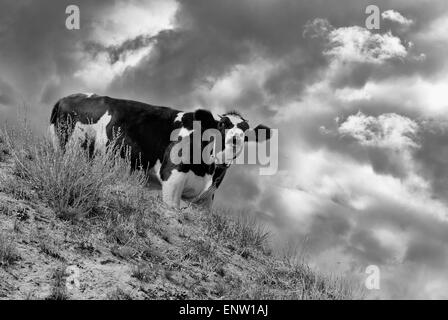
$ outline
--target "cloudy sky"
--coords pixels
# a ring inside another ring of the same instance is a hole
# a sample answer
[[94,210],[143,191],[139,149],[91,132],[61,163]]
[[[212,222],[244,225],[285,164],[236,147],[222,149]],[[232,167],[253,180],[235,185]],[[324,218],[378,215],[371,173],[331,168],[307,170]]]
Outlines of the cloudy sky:
[[[280,168],[275,176],[259,176],[256,167],[234,166],[219,192],[219,202],[251,210],[273,226],[283,240],[303,244],[311,263],[325,271],[363,276],[365,268],[370,265],[380,266],[382,290],[369,292],[369,297],[390,298],[448,298],[448,112],[448,2],[444,0],[326,0],[210,0],[98,1],[0,0],[0,118],[13,122],[25,104],[36,129],[43,131],[53,104],[62,96],[76,92],[90,92],[166,105],[186,110],[201,107],[218,112],[237,108],[254,124],[263,123],[280,130]],[[65,8],[70,4],[77,4],[81,11],[81,30],[67,30]],[[366,7],[373,4],[381,8],[381,30],[365,29]]]

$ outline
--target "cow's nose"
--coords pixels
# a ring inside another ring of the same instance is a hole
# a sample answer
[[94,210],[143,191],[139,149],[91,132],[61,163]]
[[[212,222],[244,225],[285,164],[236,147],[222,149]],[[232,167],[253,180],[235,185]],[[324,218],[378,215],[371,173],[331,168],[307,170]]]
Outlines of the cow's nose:
[[232,142],[233,146],[240,146],[243,140],[238,136],[233,136],[232,138]]

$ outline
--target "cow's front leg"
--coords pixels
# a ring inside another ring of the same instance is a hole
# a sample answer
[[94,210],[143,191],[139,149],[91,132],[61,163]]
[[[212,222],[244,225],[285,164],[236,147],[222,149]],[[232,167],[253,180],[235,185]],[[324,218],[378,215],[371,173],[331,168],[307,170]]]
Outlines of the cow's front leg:
[[211,211],[213,206],[214,194],[214,192],[210,192],[205,195],[200,196],[197,200],[196,198],[193,203],[203,210],[207,211]]
[[168,205],[176,208],[180,208],[180,202],[181,198],[184,188],[187,177],[187,174],[183,172],[179,172],[178,170],[173,170],[169,176],[166,181],[162,181],[162,191],[163,201]]

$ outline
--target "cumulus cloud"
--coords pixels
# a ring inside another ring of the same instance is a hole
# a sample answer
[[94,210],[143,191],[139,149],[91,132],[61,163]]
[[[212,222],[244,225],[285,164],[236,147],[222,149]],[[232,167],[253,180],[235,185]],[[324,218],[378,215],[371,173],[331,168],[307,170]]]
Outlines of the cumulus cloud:
[[382,34],[373,33],[369,30],[363,27],[357,26],[334,28],[327,20],[319,18],[307,23],[305,27],[304,35],[313,38],[322,38],[327,41],[324,55],[346,62],[362,62],[379,64],[394,58],[405,58],[408,54],[407,49],[400,39],[389,32]]
[[412,19],[409,19],[403,16],[400,12],[393,10],[387,10],[383,12],[382,13],[381,15],[383,19],[393,21],[391,22],[395,22],[401,25],[408,26],[412,25],[414,23]]
[[360,112],[358,114],[349,116],[338,128],[338,132],[344,136],[350,136],[357,140],[361,145],[392,149],[393,150],[409,150],[421,148],[418,140],[419,125],[415,121],[397,114],[383,114],[377,117],[367,116]]
[[334,28],[327,19],[320,18],[316,18],[316,19],[307,22],[304,27],[303,36],[306,37],[315,38],[313,39],[326,38],[334,29]]
[[[312,86],[328,90],[336,89],[337,96],[341,101],[350,103],[362,100],[369,100],[373,96],[361,88],[371,81],[376,82],[380,80],[394,78],[403,73],[418,67],[418,63],[424,61],[418,53],[417,48],[413,43],[394,34],[390,31],[383,32],[374,32],[358,25],[338,27],[333,26],[327,19],[317,18],[306,23],[304,27],[303,36],[318,46],[321,51],[317,54],[325,59],[326,64],[320,66],[319,75],[321,79],[314,79]],[[402,68],[404,64],[411,65],[411,68]]]
[[383,35],[377,34],[373,34],[364,28],[355,26],[336,29],[329,34],[329,44],[330,48],[323,53],[327,55],[345,61],[377,63],[381,63],[392,58],[403,58],[407,56],[407,51],[400,39],[394,36],[389,32]]
[[360,146],[364,148],[368,159],[371,164],[373,169],[379,174],[387,174],[400,179],[410,188],[426,193],[433,192],[432,178],[422,172],[426,166],[416,158],[418,154],[427,142],[422,139],[425,129],[421,122],[396,114],[382,114],[378,116],[367,116],[359,111],[357,114],[349,116],[344,122],[340,124],[337,130],[339,135],[344,138],[350,137]]
[[[409,187],[429,194],[443,203],[448,203],[448,173],[446,169],[448,162],[448,127],[446,119],[440,118],[417,117],[413,119],[402,115],[388,113],[377,116],[368,116],[363,113],[359,112],[349,116],[343,121],[338,119],[334,130],[330,127],[322,126],[319,133],[326,137],[335,137],[336,150],[344,150],[344,154],[350,154],[361,163],[368,162],[378,174],[386,174],[403,180]],[[344,147],[345,142],[349,144]]]

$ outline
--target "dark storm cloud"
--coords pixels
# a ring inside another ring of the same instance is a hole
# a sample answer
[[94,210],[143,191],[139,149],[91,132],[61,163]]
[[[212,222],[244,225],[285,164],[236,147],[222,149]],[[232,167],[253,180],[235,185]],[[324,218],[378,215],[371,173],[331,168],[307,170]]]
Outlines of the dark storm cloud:
[[306,22],[317,17],[329,18],[335,25],[350,23],[362,23],[366,1],[340,0],[336,6],[329,5],[327,1],[317,1],[311,3],[288,0],[272,2],[264,2],[249,0],[236,2],[230,1],[181,1],[176,18],[177,29],[160,33],[157,39],[154,54],[134,68],[130,68],[113,86],[114,90],[133,91],[143,96],[164,97],[180,96],[185,99],[192,90],[199,85],[213,85],[216,80],[230,72],[235,65],[247,63],[258,55],[280,64],[266,82],[263,88],[278,99],[284,100],[285,96],[298,98],[305,84],[316,75],[317,70],[326,63],[321,54],[321,45],[302,35]]
[[350,235],[354,227],[353,222],[354,222],[352,214],[355,212],[344,204],[339,204],[340,199],[336,199],[336,197],[332,199],[334,203],[328,202],[323,202],[321,207],[318,209],[316,214],[311,222],[310,228],[306,231],[307,247],[313,252],[321,252],[330,248],[348,245],[347,244],[346,237]]
[[352,235],[349,241],[351,245],[347,247],[349,248],[346,250],[356,257],[358,261],[364,261],[370,264],[377,264],[381,265],[385,264],[389,261],[394,257],[393,253],[388,246],[382,246],[380,240],[373,236],[372,232],[368,230],[356,230]]
[[[336,248],[341,248],[349,255],[354,258],[355,265],[362,268],[372,264],[379,265],[383,272],[388,266],[401,265],[405,271],[405,266],[412,266],[418,264],[436,272],[443,272],[446,267],[447,260],[446,244],[448,240],[448,224],[439,220],[429,205],[425,208],[426,212],[422,213],[421,209],[409,207],[406,203],[398,203],[391,199],[381,198],[371,207],[360,212],[353,209],[347,210],[338,205],[333,205],[322,202],[322,206],[318,210],[319,214],[312,216],[311,227],[304,233],[299,233],[299,227],[291,223],[291,229],[297,228],[295,234],[303,239],[307,238],[307,248],[314,252],[324,252]],[[408,287],[406,275],[399,275],[401,271],[397,271],[396,278],[386,283],[390,292],[403,290]],[[398,239],[387,239],[376,233],[377,230],[387,230],[391,235],[395,235]],[[294,234],[287,231],[289,223],[284,223],[283,228],[285,234]],[[401,296],[415,296],[417,292],[409,292]],[[417,269],[413,271],[416,278],[421,270]],[[403,243],[397,242],[399,238]]]
[[110,64],[113,64],[120,60],[120,57],[126,53],[135,51],[139,49],[144,48],[154,42],[156,38],[152,36],[140,35],[132,39],[128,39],[118,45],[106,46],[98,42],[88,41],[84,43],[84,50],[89,53],[94,57],[98,55],[98,53],[106,52],[109,56],[109,60]]
[[[289,99],[300,99],[301,90],[318,77],[320,68],[325,67],[328,61],[322,54],[323,44],[312,37],[303,36],[303,28],[306,23],[316,18],[327,19],[335,28],[353,25],[363,26],[366,18],[364,11],[367,5],[377,4],[384,10],[392,8],[403,9],[404,14],[418,21],[405,36],[405,45],[408,37],[444,12],[448,8],[443,1],[436,1],[432,7],[412,2],[408,7],[397,1],[356,1],[346,0],[331,4],[326,1],[315,1],[311,4],[303,1],[286,0],[273,2],[265,2],[245,0],[237,3],[230,1],[180,1],[180,6],[176,17],[177,29],[161,33],[157,38],[155,53],[135,68],[131,68],[119,79],[113,85],[114,90],[129,91],[145,97],[154,97],[159,100],[179,100],[174,97],[189,98],[189,94],[199,85],[212,87],[216,80],[230,72],[235,65],[248,63],[254,56],[261,56],[278,65],[267,78],[263,87],[257,90],[264,90],[280,103]],[[378,79],[412,73],[437,71],[430,66],[441,65],[430,56],[429,62],[409,61],[406,64],[398,60],[384,66],[367,64],[347,65],[333,81],[334,87],[361,86],[369,79]],[[242,92],[240,108],[253,107],[244,96],[251,96],[251,92]],[[425,52],[430,50],[418,42],[418,50]],[[387,22],[382,31],[386,33],[388,26]],[[412,55],[414,49],[410,49]]]
[[358,222],[359,228],[368,227],[372,229],[379,228],[387,228],[390,230],[395,230],[409,235],[411,239],[407,246],[403,262],[424,262],[426,265],[436,269],[444,268],[446,264],[446,251],[445,247],[448,240],[448,227],[447,223],[440,223],[439,219],[435,216],[431,214],[429,209],[427,214],[421,214],[418,209],[413,208],[409,208],[402,204],[400,205],[386,200],[381,204],[379,203],[367,211],[364,215]]
[[7,49],[0,50],[0,54],[2,58],[2,68],[7,61],[20,69],[14,73],[23,77],[29,76],[38,77],[37,71],[43,72],[45,76],[53,71],[57,74],[73,70],[73,64],[77,62],[72,60],[71,53],[75,48],[80,39],[86,38],[91,31],[92,19],[108,1],[78,1],[78,5],[83,9],[81,16],[82,29],[75,31],[66,30],[65,23],[66,15],[65,10],[71,1],[56,1],[44,0],[37,2],[6,1],[9,8],[4,11],[5,15],[13,12],[13,18],[9,19],[3,32],[4,36],[0,39],[2,47]]
[[[404,144],[402,149],[390,149],[389,147],[369,146],[361,146],[358,141],[350,137],[342,137],[338,135],[322,135],[322,143],[336,152],[340,152],[344,154],[351,154],[353,158],[362,163],[370,163],[373,169],[380,174],[387,174],[402,179],[404,179],[412,174],[418,173],[430,183],[433,196],[446,203],[448,202],[448,155],[448,121],[439,119],[427,119],[423,120],[420,117],[416,118],[406,118],[410,121],[413,121],[416,126],[416,131],[412,134],[403,135],[403,139],[409,139],[416,146],[408,153],[409,157],[403,157],[406,147]],[[409,167],[415,168],[410,172]]]
[[404,162],[401,152],[399,151],[377,148],[369,148],[365,151],[367,151],[368,157],[373,168],[377,173],[382,174],[387,174],[391,175],[400,179],[407,177],[409,173],[408,168],[404,165],[403,160]]
[[[368,4],[378,4],[382,10],[393,8],[416,21],[409,34],[425,26],[430,20],[442,14],[446,8],[446,1],[435,1],[429,6],[416,2],[384,1],[368,1],[342,0],[331,4],[322,0],[312,2],[287,0],[272,2],[245,0],[237,3],[230,1],[181,1],[176,18],[177,29],[160,33],[155,39],[157,43],[154,53],[135,68],[130,68],[123,77],[117,79],[110,91],[150,98],[162,101],[188,99],[191,91],[198,85],[213,85],[216,80],[230,72],[235,65],[248,63],[253,56],[262,55],[280,64],[268,77],[262,89],[279,101],[298,99],[303,88],[317,77],[319,69],[327,63],[321,53],[321,44],[303,36],[303,28],[306,23],[316,18],[328,19],[334,27],[364,24],[365,16],[363,12]],[[81,46],[88,52],[109,51],[112,65],[123,52],[132,51],[147,45],[153,39],[144,34],[113,47],[102,47],[97,43],[83,43],[92,30],[92,24],[99,19],[103,10],[119,1],[76,1],[81,9],[82,29],[73,33],[65,29],[65,8],[70,1],[3,1],[1,13],[0,43],[5,50],[0,50],[3,63],[2,68],[17,79],[23,87],[31,92],[36,90],[34,84],[55,75],[59,77],[60,84],[49,84],[42,99],[46,102],[69,82],[77,82],[70,78],[80,62],[74,54]],[[358,85],[367,79],[371,73],[381,73],[376,69],[361,66],[353,69],[352,75],[342,75],[335,85],[349,84]],[[241,108],[248,106],[255,109],[252,97],[258,99],[260,107],[267,104],[255,90],[243,92],[238,102]],[[404,66],[404,72],[412,69]],[[429,59],[430,63],[434,63],[434,59]]]
[[421,165],[422,174],[431,181],[435,196],[436,196],[446,202],[448,202],[448,130],[448,122],[441,120],[427,120],[422,123],[423,130],[421,130],[422,142],[422,146],[416,153],[415,158]]
[[157,37],[156,47],[153,49],[153,53],[136,68],[127,70],[124,75],[112,84],[112,90],[131,92],[160,101],[177,101],[189,94],[199,85],[212,85],[214,80],[232,68],[235,63],[248,63],[249,59],[247,44],[240,44],[236,45],[227,39],[216,34],[212,35],[204,35],[182,30],[177,31],[163,31]]
[[58,1],[43,0],[37,1],[13,1],[7,0],[0,3],[0,64],[1,76],[16,87],[16,91],[21,93],[14,101],[29,104],[36,112],[41,122],[48,117],[41,112],[40,103],[50,101],[54,102],[64,89],[65,85],[71,84],[76,86],[76,82],[72,78],[75,71],[79,66],[79,61],[76,55],[79,43],[90,34],[95,16],[108,5],[114,3],[110,1],[94,1],[80,0],[75,3],[82,8],[81,19],[81,30],[71,31],[67,30],[65,26],[66,15],[65,8],[74,2],[66,0]]
[[446,267],[447,259],[447,253],[446,244],[442,242],[438,241],[429,241],[425,238],[421,238],[415,237],[409,245],[406,253],[405,260],[411,262],[416,263],[438,269],[443,269]]
[[[346,121],[348,117],[340,113],[335,112],[333,117],[340,116],[338,123],[326,114],[307,119],[302,122],[299,118],[294,125],[297,131],[292,137],[304,139],[311,149],[324,148],[333,152],[349,156],[361,164],[370,164],[376,173],[390,175],[402,179],[416,172],[427,180],[431,185],[434,196],[443,201],[448,202],[448,152],[448,124],[446,120],[438,119],[426,119],[419,115],[419,112],[406,112],[396,107],[382,108],[373,104],[373,109],[367,108],[371,112],[370,116],[376,117],[395,111],[401,116],[415,122],[418,128],[414,135],[408,137],[419,147],[414,148],[407,158],[403,158],[403,150],[393,150],[388,147],[370,146],[361,145],[354,137],[337,135],[338,126]],[[360,108],[353,107],[345,111],[353,113]],[[324,129],[316,127],[315,123],[320,123]],[[292,133],[293,129],[286,126],[286,130]],[[409,165],[414,166],[413,170],[409,171]],[[367,101],[364,106],[372,106]]]
[[[226,75],[238,64],[246,64],[255,56],[261,55],[278,65],[267,78],[263,86],[243,91],[236,102],[239,108],[258,109],[270,104],[258,93],[263,90],[279,102],[299,98],[304,86],[315,80],[321,67],[325,67],[327,61],[322,55],[322,44],[303,36],[303,26],[317,17],[329,20],[334,27],[353,25],[363,25],[365,19],[364,10],[367,5],[377,3],[383,10],[394,8],[416,21],[411,31],[418,30],[431,19],[442,14],[446,6],[443,1],[436,1],[430,6],[414,3],[404,5],[399,1],[367,1],[343,0],[331,4],[322,0],[312,2],[287,0],[272,2],[246,0],[236,3],[232,1],[181,1],[176,18],[176,29],[164,32],[153,38],[143,34],[118,45],[105,47],[98,43],[85,43],[85,39],[92,31],[92,24],[99,19],[104,8],[112,6],[116,1],[77,1],[81,9],[82,27],[80,31],[70,32],[64,28],[66,1],[53,2],[48,0],[36,2],[6,1],[2,12],[1,45],[10,49],[0,51],[4,63],[25,88],[31,91],[36,90],[34,84],[55,75],[59,77],[58,81],[47,84],[42,101],[46,102],[53,99],[69,82],[82,86],[72,78],[74,69],[79,69],[80,59],[73,54],[81,47],[88,52],[95,53],[105,51],[109,53],[111,65],[125,52],[131,52],[147,45],[152,41],[156,41],[155,51],[135,68],[129,68],[125,74],[114,82],[109,91],[131,96],[169,102],[189,101],[190,94],[199,84],[212,87],[216,80]],[[335,82],[337,88],[344,84],[360,85],[373,74],[381,72],[366,66],[358,66]],[[277,110],[270,109],[273,115]]]
[[358,142],[354,139],[349,137],[342,137],[336,134],[332,134],[332,131],[327,133],[314,126],[316,122],[321,124],[326,128],[333,128],[334,124],[334,120],[330,119],[326,116],[324,117],[318,117],[318,120],[300,123],[300,133],[296,135],[305,140],[311,150],[315,149],[324,148],[338,154],[345,155],[361,164],[369,164],[378,174],[388,174],[400,178],[406,177],[408,173],[407,168],[403,166],[401,154],[399,151],[394,151],[386,148],[370,147],[360,146]]
[[306,42],[304,41],[303,49],[297,50],[292,54],[283,58],[280,66],[271,73],[261,89],[272,95],[277,103],[281,104],[293,99],[300,99],[302,92],[306,85],[307,85],[318,79],[320,67],[326,65],[326,61],[324,57],[318,53],[320,51],[320,46],[306,45]]

